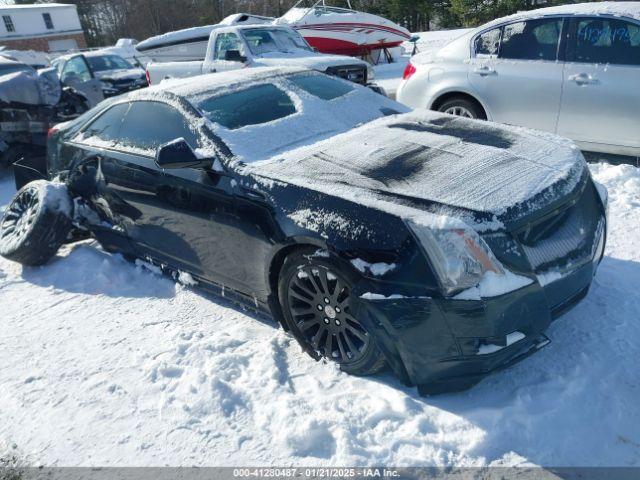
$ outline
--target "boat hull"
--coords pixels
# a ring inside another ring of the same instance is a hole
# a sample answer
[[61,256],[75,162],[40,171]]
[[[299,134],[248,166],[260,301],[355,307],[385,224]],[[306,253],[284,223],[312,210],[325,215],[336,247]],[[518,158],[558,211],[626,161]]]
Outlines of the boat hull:
[[337,29],[333,31],[326,28],[319,29],[308,26],[294,26],[310,45],[322,53],[355,56],[360,56],[365,55],[375,50],[393,48],[398,46],[408,39],[403,36],[396,35],[378,36],[367,35],[355,30],[363,28],[361,27],[353,27],[354,31],[349,32],[344,29]]

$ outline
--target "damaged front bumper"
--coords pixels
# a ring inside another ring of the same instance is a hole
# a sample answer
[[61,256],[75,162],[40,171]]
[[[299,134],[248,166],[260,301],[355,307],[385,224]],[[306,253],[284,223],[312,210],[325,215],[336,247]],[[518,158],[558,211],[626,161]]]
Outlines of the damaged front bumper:
[[597,257],[552,283],[544,285],[537,281],[518,290],[496,297],[473,300],[458,300],[450,298],[408,297],[393,296],[389,297],[368,295],[362,291],[372,286],[363,284],[356,287],[360,290],[357,314],[375,334],[392,369],[406,384],[417,386],[421,394],[432,394],[464,390],[477,383],[489,374],[514,364],[539,350],[550,342],[544,333],[552,321],[576,305],[587,293],[601,257]]

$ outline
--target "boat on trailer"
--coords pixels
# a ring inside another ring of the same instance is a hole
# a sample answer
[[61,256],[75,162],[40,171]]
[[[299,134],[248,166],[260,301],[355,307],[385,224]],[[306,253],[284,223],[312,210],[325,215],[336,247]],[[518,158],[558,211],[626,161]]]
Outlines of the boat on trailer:
[[205,59],[209,37],[212,31],[223,26],[249,24],[272,24],[275,18],[239,13],[227,17],[217,24],[191,28],[170,32],[150,38],[138,43],[134,48],[141,54],[155,62],[194,61]]
[[300,0],[296,5],[275,22],[279,24],[286,24],[297,30],[311,46],[323,53],[365,57],[370,56],[377,51],[386,50],[399,46],[411,38],[410,32],[403,27],[387,19],[373,14],[352,10],[349,0],[345,4],[350,8],[343,8],[326,5],[325,0],[319,0],[309,6],[309,2]]
[[170,61],[188,61],[204,59],[210,34],[215,29],[224,26],[246,24],[269,24],[290,26],[299,32],[311,46],[322,53],[355,56],[377,59],[382,52],[398,46],[411,38],[409,31],[391,21],[379,16],[353,10],[348,0],[345,4],[350,8],[343,8],[326,5],[325,0],[309,1],[301,0],[282,17],[276,18],[240,13],[229,16],[218,24],[175,31],[147,39],[137,44],[136,49],[141,54],[157,62]]

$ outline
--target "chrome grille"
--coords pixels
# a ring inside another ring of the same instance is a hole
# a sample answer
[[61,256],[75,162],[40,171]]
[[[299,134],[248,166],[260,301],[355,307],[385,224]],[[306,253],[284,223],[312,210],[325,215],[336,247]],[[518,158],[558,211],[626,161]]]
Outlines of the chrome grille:
[[[589,186],[583,193],[579,201],[570,208],[526,229],[519,237],[522,248],[532,266],[536,272],[552,267],[574,268],[588,261],[592,260],[604,229],[604,217],[599,206],[593,187]],[[543,236],[531,241],[531,229],[544,232]]]

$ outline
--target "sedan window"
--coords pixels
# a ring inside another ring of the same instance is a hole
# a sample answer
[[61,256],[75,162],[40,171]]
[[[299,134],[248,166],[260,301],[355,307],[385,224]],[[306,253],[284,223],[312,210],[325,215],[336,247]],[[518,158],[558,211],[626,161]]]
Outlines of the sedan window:
[[493,56],[497,55],[500,47],[501,28],[496,28],[479,35],[474,42],[475,53],[479,56]]
[[132,147],[137,150],[153,152],[161,145],[181,137],[194,149],[198,147],[198,136],[181,113],[172,106],[156,101],[137,101],[132,103],[123,121],[118,140],[125,147]]
[[103,71],[123,69],[131,69],[134,67],[123,58],[115,55],[105,55],[101,56],[87,56],[87,60],[93,71]]
[[213,122],[232,130],[251,125],[262,124],[286,117],[297,112],[292,101],[286,93],[272,84],[265,84],[228,94],[206,99],[198,104],[199,109],[203,111],[206,117]]
[[87,141],[96,139],[104,141],[113,141],[117,139],[123,118],[129,107],[129,103],[123,103],[114,106],[108,109],[95,120],[87,126],[76,140],[77,141],[87,140]]
[[640,65],[640,25],[621,20],[600,18],[587,18],[576,20],[574,37],[569,50],[569,60],[576,62],[627,65]]
[[241,42],[237,35],[233,33],[222,33],[218,35],[215,46],[214,60],[225,60],[225,55],[227,51],[234,50],[238,51],[242,53],[243,50]]
[[528,60],[542,60],[555,61],[557,57],[557,53],[562,25],[562,19],[539,19],[513,23],[505,26],[503,34],[499,57],[507,59]]
[[303,90],[315,96],[324,100],[332,100],[353,91],[354,87],[345,81],[338,80],[324,75],[301,75],[291,77],[290,81]]

